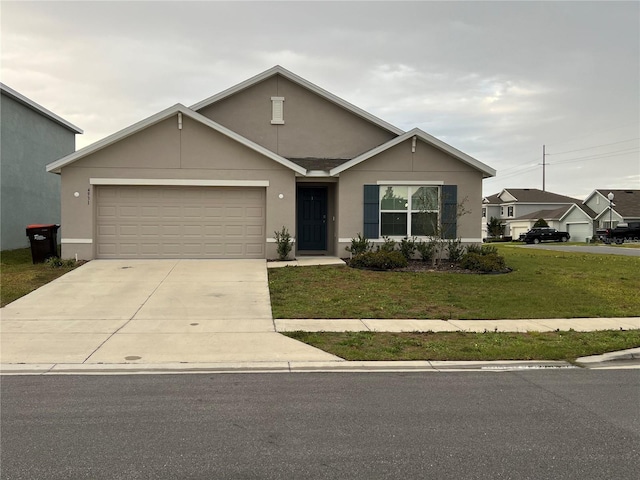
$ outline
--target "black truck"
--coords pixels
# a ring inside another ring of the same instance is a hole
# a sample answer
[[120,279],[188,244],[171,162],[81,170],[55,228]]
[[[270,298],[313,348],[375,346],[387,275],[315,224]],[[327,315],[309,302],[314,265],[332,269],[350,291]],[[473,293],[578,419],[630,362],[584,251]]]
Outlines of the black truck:
[[556,229],[545,227],[537,227],[530,230],[524,234],[520,235],[520,240],[528,244],[532,243],[535,244],[547,241],[566,242],[571,238],[568,232],[557,231]]
[[628,223],[618,224],[615,228],[606,230],[606,233],[603,238],[604,243],[610,244],[612,243],[621,244],[625,241],[640,241],[640,222],[630,222]]

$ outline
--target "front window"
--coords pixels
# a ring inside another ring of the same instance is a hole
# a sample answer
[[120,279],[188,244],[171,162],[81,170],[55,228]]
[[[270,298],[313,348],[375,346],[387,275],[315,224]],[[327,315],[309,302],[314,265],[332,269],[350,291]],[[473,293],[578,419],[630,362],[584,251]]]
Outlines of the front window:
[[507,216],[509,217],[513,217],[514,215],[514,208],[513,206],[509,206],[507,209]]
[[482,208],[482,218],[486,218],[486,208]]
[[439,228],[439,188],[430,186],[380,186],[380,232],[382,236],[434,236]]

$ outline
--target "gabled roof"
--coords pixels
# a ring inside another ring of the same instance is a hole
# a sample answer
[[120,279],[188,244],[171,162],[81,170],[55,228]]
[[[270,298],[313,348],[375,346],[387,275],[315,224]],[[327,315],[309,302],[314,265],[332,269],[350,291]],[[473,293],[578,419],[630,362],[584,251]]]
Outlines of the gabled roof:
[[357,157],[334,168],[329,171],[331,176],[337,175],[344,171],[409,139],[414,136],[428,144],[450,155],[482,172],[484,178],[495,176],[496,171],[492,168],[472,157],[460,151],[436,138],[417,128],[415,128],[389,141],[362,154]]
[[329,92],[280,66],[277,65],[253,77],[223,91],[191,106],[192,110],[197,111],[267,79],[275,75],[279,75],[307,89],[333,103],[368,121],[394,134],[401,135],[404,131]]
[[536,220],[542,218],[546,220],[559,220],[568,212],[572,205],[567,205],[556,209],[552,209],[542,210],[537,211],[514,218],[514,220]]
[[[515,198],[515,202],[522,203],[553,203],[564,204],[581,203],[581,200],[558,194],[537,189],[523,188],[525,189],[505,188],[498,195],[502,201],[502,197],[505,193],[509,196]],[[512,200],[508,200],[505,202],[512,202]]]
[[484,197],[482,202],[483,204],[492,205],[498,205],[502,203],[497,193],[493,195],[490,195],[486,197]]
[[608,195],[611,191],[614,195],[613,203],[614,211],[624,218],[640,218],[640,190],[626,189],[596,189],[585,199],[583,203],[588,202],[593,196],[598,195],[602,196],[607,203],[608,201]]
[[46,117],[52,121],[66,128],[76,134],[82,134],[83,130],[60,117],[54,113],[16,91],[4,84],[0,82],[0,89],[1,93],[36,112]]
[[253,150],[289,168],[302,175],[306,174],[306,169],[290,161],[213,121],[204,116],[197,113],[181,104],[177,104],[158,113],[109,136],[50,164],[46,168],[48,172],[59,173],[62,168],[76,161],[113,144],[142,130],[180,113],[215,130],[224,135]]

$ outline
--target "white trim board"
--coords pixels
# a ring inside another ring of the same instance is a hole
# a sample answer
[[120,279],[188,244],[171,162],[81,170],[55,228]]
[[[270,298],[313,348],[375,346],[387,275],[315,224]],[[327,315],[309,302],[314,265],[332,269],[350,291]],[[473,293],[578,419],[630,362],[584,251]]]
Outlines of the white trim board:
[[91,244],[93,243],[93,239],[87,238],[62,238],[61,241],[62,244]]
[[90,178],[90,185],[116,185],[149,186],[210,186],[233,187],[269,187],[269,181],[265,180],[218,180],[196,179],[146,179],[124,178]]
[[384,180],[380,180],[375,183],[378,185],[383,185],[396,186],[394,185],[403,186],[425,186],[440,185],[444,185],[444,181],[433,181],[429,180],[421,181],[404,181]]
[[35,111],[73,132],[77,134],[82,134],[83,130],[69,122],[25,96],[4,84],[0,82],[0,89],[5,95]]

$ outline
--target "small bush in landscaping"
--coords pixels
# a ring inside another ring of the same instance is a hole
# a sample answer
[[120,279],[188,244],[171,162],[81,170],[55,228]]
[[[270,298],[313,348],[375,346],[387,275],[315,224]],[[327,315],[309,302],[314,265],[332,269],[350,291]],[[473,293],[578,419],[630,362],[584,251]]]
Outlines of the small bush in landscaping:
[[292,249],[292,244],[291,237],[287,229],[283,226],[280,232],[274,230],[274,234],[277,246],[277,251],[279,260],[287,260],[288,256]]
[[466,250],[466,247],[461,244],[461,239],[452,239],[447,242],[448,258],[450,262],[456,263],[460,261]]
[[460,267],[468,270],[484,272],[484,273],[499,272],[503,272],[506,270],[506,266],[504,258],[496,253],[489,253],[485,255],[468,251],[462,258],[460,262]]
[[66,259],[64,260],[58,257],[50,257],[45,260],[46,265],[51,268],[59,268],[72,267],[76,265],[76,261],[73,259]]
[[405,258],[409,260],[413,257],[416,251],[417,247],[416,243],[417,239],[416,237],[409,238],[405,236],[399,243],[399,247],[400,251]]
[[389,237],[387,236],[382,236],[383,240],[384,240],[383,244],[377,247],[377,251],[388,252],[392,252],[394,251],[396,246],[396,242]]
[[349,263],[350,266],[355,268],[379,270],[386,270],[406,267],[408,263],[407,259],[398,251],[387,252],[382,250],[371,251],[360,254],[352,258]]
[[373,248],[371,242],[364,237],[359,233],[358,233],[357,237],[351,239],[351,245],[344,248],[349,253],[353,256],[355,256],[369,251]]
[[422,261],[427,262],[432,262],[434,258],[436,250],[437,243],[434,241],[420,241],[416,243],[416,248],[420,257]]

